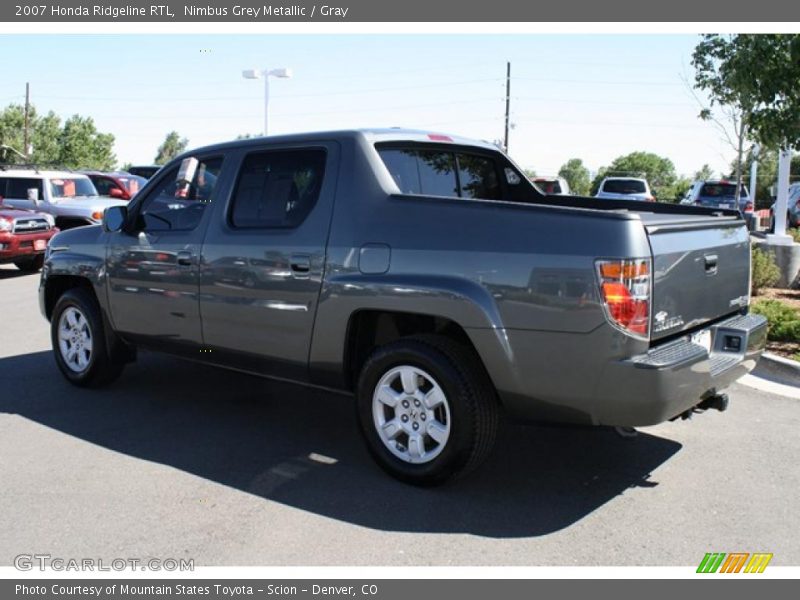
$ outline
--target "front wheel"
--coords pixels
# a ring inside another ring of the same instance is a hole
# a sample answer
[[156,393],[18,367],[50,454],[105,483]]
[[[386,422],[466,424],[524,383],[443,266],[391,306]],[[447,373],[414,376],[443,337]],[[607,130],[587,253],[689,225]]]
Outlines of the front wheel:
[[114,359],[108,354],[102,315],[99,307],[93,296],[84,289],[70,289],[57,300],[51,319],[51,340],[57,365],[64,376],[75,385],[83,387],[98,387],[114,380],[120,375],[124,363]]
[[429,486],[441,483],[448,479],[463,476],[479,466],[490,453],[495,438],[499,411],[494,390],[480,362],[472,351],[445,337],[430,335],[402,339],[376,349],[364,364],[359,379],[357,398],[358,415],[362,432],[370,452],[382,468],[394,477],[411,484]]

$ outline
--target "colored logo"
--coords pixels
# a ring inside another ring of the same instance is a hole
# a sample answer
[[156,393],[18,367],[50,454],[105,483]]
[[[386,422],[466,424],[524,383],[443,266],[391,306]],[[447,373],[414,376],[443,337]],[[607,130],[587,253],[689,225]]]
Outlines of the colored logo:
[[697,569],[696,573],[763,573],[773,556],[773,553],[706,553]]

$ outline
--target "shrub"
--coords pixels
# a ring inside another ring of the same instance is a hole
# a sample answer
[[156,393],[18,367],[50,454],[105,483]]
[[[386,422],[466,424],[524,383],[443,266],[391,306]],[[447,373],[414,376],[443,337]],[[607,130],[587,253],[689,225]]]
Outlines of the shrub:
[[758,295],[762,288],[774,286],[780,278],[781,273],[777,265],[773,254],[755,247],[752,247],[752,278],[751,291],[752,295]]
[[796,228],[790,228],[788,229],[787,230],[787,234],[791,236],[793,239],[795,243],[800,243],[800,229]]
[[763,299],[754,303],[752,307],[752,312],[763,315],[767,318],[769,325],[768,339],[773,341],[796,342],[800,341],[800,312],[777,300],[771,299]]

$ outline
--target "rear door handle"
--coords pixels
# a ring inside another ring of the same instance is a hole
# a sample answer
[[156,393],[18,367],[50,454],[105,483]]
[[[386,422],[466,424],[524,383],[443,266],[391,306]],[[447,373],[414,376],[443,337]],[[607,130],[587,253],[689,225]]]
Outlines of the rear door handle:
[[194,257],[192,253],[188,251],[181,251],[177,253],[177,264],[181,266],[192,266]]
[[705,255],[704,260],[705,258],[705,270],[707,274],[712,275],[717,272],[718,259],[718,255]]
[[290,265],[293,272],[300,274],[308,274],[310,271],[311,263],[311,259],[310,255],[304,254],[292,254],[290,258]]

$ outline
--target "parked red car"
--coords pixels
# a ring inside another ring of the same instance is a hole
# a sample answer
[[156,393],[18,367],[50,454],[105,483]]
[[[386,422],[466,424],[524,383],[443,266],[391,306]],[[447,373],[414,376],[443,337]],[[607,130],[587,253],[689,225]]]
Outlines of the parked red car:
[[0,264],[13,263],[22,271],[33,272],[40,270],[43,264],[45,251],[49,240],[60,230],[54,226],[54,220],[51,215],[24,209],[11,208],[2,204],[2,198],[0,198]]
[[90,178],[97,189],[99,195],[106,196],[123,200],[130,200],[144,185],[148,181],[145,178],[125,172],[102,172],[88,171],[84,173]]

